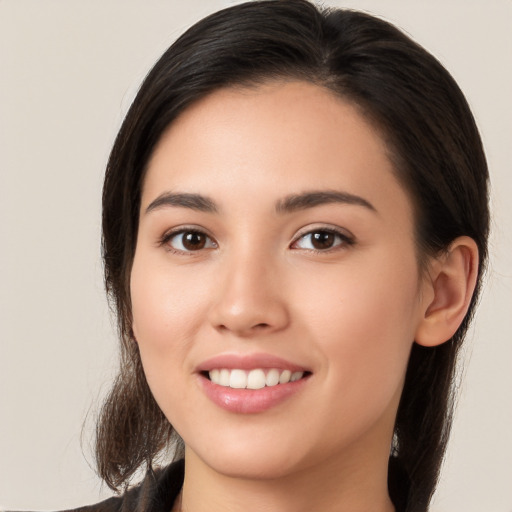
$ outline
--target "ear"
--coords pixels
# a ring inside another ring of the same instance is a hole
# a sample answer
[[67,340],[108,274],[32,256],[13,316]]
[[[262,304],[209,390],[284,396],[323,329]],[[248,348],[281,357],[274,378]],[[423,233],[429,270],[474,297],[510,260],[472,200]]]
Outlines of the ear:
[[477,279],[479,255],[477,246],[474,240],[464,235],[454,240],[446,252],[432,261],[425,286],[429,290],[424,295],[426,303],[422,311],[422,317],[417,328],[415,340],[419,345],[430,347],[442,344],[453,336],[462,322],[468,310],[475,287]]

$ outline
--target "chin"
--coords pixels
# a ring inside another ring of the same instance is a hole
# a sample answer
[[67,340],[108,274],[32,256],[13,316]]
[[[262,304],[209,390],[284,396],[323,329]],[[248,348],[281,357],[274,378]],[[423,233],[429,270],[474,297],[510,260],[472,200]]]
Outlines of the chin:
[[295,472],[300,469],[287,457],[276,457],[268,454],[258,457],[248,455],[244,456],[239,454],[235,454],[232,456],[208,457],[205,463],[216,472],[228,477],[232,478],[252,480],[273,480],[282,478]]
[[292,473],[300,470],[305,460],[300,453],[300,446],[295,445],[291,446],[276,439],[271,439],[264,443],[260,438],[259,442],[254,443],[245,438],[237,440],[231,437],[229,441],[209,443],[205,449],[187,447],[187,458],[192,451],[193,457],[198,458],[212,470],[227,477],[243,479],[261,480],[281,478]]

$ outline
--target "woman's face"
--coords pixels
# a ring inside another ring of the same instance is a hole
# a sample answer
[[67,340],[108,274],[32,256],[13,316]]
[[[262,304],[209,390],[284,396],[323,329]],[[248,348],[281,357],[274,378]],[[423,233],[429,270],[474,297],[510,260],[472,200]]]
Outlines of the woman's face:
[[410,348],[425,309],[414,241],[412,208],[407,194],[397,181],[382,139],[353,106],[321,87],[301,82],[277,82],[253,88],[219,90],[187,109],[164,134],[151,159],[143,187],[138,239],[131,277],[133,325],[149,386],[163,412],[184,440],[189,454],[222,474],[271,479],[320,464],[353,468],[353,460],[375,460],[379,453],[386,463]]

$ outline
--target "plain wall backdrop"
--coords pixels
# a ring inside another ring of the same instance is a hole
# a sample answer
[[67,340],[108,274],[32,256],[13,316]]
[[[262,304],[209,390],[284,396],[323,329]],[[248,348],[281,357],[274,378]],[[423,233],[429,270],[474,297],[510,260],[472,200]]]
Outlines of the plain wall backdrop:
[[[92,503],[110,495],[94,474],[90,451],[95,405],[108,387],[116,368],[116,337],[103,292],[100,253],[100,199],[104,167],[118,127],[143,77],[159,56],[179,34],[206,14],[237,2],[209,0],[0,0],[0,509],[57,510]],[[437,0],[329,0],[325,4],[367,10],[398,25],[440,59],[451,72],[469,100],[483,136],[491,172],[493,221],[490,269],[475,324],[467,340],[465,372],[451,443],[432,512],[512,512],[512,207],[509,200],[512,195],[512,0]],[[82,423],[88,415],[82,445]]]

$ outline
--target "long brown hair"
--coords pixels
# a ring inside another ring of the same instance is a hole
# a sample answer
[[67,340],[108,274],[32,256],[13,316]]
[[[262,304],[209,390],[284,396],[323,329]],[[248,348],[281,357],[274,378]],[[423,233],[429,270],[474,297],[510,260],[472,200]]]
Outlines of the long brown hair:
[[103,407],[97,430],[97,461],[100,475],[111,488],[121,488],[142,465],[150,470],[157,455],[172,442],[174,431],[153,399],[144,376],[138,349],[132,337],[129,280],[136,243],[141,190],[146,165],[165,128],[188,106],[216,89],[237,84],[253,84],[276,78],[302,79],[325,87],[358,106],[383,135],[393,159],[398,178],[413,199],[419,259],[444,251],[457,236],[468,235],[476,241],[479,251],[479,280],[468,314],[452,339],[434,349],[413,345],[396,422],[394,440],[390,459],[389,488],[393,499],[407,504],[407,512],[426,511],[435,488],[451,425],[457,355],[474,310],[487,255],[488,214],[488,172],[479,134],[466,100],[452,77],[434,57],[391,24],[358,11],[319,8],[305,0],[271,0],[250,2],[225,9],[207,17],[188,30],[165,52],[146,78],[121,127],[108,161],[103,194],[103,248],[106,288],[117,316],[121,341],[121,360],[119,374]]

